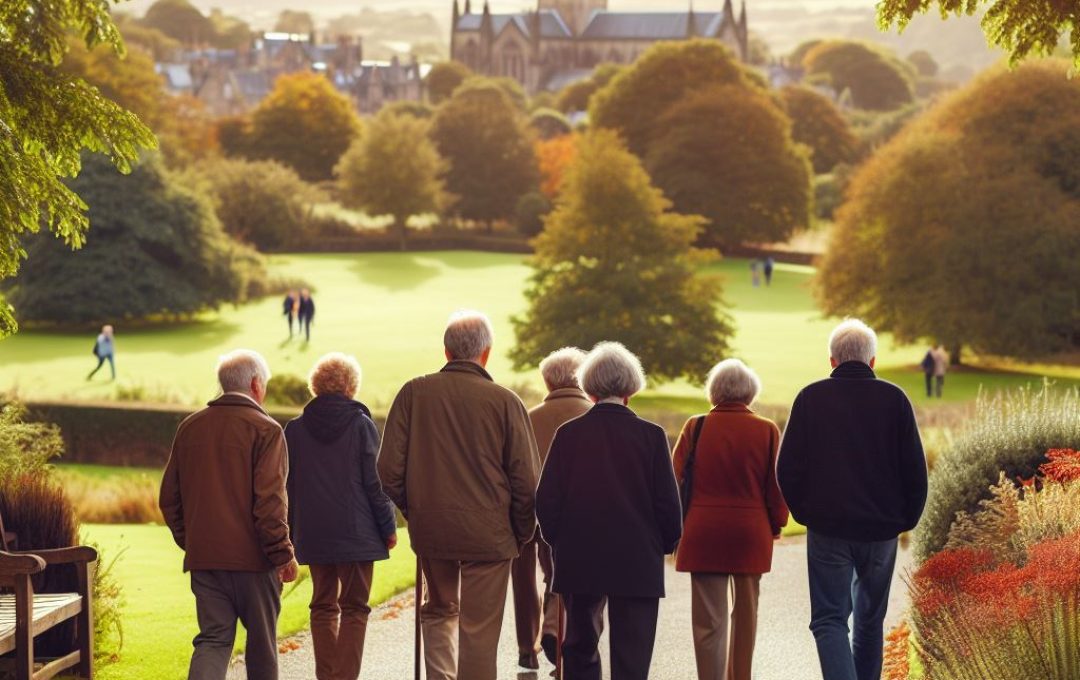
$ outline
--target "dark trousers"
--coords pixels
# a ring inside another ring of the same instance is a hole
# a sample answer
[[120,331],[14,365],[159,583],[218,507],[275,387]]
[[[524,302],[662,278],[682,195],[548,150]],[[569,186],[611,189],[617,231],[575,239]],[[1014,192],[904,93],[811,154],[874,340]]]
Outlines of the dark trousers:
[[598,595],[563,594],[567,621],[563,648],[565,680],[601,680],[602,676],[598,643],[604,627],[603,611],[606,605],[610,622],[611,680],[648,680],[656,633],[659,599],[655,598],[640,598],[606,597]]
[[359,677],[370,609],[368,602],[372,583],[373,563],[369,561],[332,564],[310,564],[313,589],[311,604],[311,632],[315,657],[315,673],[317,680],[355,680]]
[[513,561],[511,573],[515,618],[516,635],[519,655],[534,654],[539,650],[539,643],[542,611],[542,604],[537,582],[537,541],[534,540],[522,547],[518,558]]
[[92,378],[101,368],[106,360],[109,362],[111,374],[111,376],[114,380],[116,376],[114,357],[111,353],[100,357],[99,358],[99,362],[93,371],[89,374],[88,379]]
[[298,332],[302,332],[305,336],[305,340],[310,340],[310,331],[312,319],[311,317],[301,315],[299,318]]
[[213,571],[191,571],[191,588],[196,600],[196,611],[200,631],[193,641],[194,649],[188,675],[188,680],[224,680],[232,655],[238,619],[247,631],[245,658],[248,680],[278,680],[278,668],[276,628],[280,607],[281,584],[276,569],[265,572]]
[[292,338],[293,336],[294,315],[291,313],[286,313],[287,318],[289,330],[289,337]]
[[926,393],[927,397],[933,397],[933,387],[934,377],[932,373],[924,373]]
[[[811,608],[811,629],[814,634],[824,680],[879,680],[882,670],[883,628],[897,553],[897,539],[875,542],[850,541],[824,536],[811,530],[808,534],[807,543]],[[849,620],[853,615],[853,625],[849,629]]]

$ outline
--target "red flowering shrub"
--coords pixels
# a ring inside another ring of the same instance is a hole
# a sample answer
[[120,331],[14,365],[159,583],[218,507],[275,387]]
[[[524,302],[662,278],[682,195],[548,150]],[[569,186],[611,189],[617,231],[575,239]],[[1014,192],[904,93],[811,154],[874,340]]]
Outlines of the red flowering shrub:
[[1053,449],[1047,452],[1048,462],[1040,466],[1039,471],[1046,479],[1062,483],[1080,480],[1080,452],[1070,449]]

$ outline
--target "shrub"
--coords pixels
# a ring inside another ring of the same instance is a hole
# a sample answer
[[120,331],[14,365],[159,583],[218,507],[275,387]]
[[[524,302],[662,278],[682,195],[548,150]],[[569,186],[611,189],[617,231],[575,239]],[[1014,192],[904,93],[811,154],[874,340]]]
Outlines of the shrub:
[[9,403],[0,408],[0,480],[43,473],[47,468],[49,461],[63,453],[63,442],[58,428],[51,424],[38,422],[24,422],[26,411],[25,407],[17,403]]
[[158,503],[158,495],[160,484],[160,475],[141,475],[127,474],[111,477],[99,477],[67,472],[61,465],[58,475],[78,517],[81,522],[106,524],[119,523],[164,523]]
[[266,401],[270,404],[285,406],[301,406],[307,403],[312,397],[306,380],[295,375],[289,374],[275,374],[267,384]]
[[1003,472],[1009,480],[1032,478],[1035,474],[1047,450],[1061,447],[1080,448],[1080,389],[1056,390],[1047,386],[1037,393],[1027,389],[1000,393],[990,398],[981,395],[977,401],[976,414],[965,432],[960,433],[951,447],[939,456],[931,473],[927,506],[916,533],[915,554],[917,561],[922,562],[945,546],[950,528],[960,511],[977,512],[980,501],[989,498],[989,489]]
[[516,225],[520,234],[531,237],[537,235],[543,230],[544,218],[552,211],[552,205],[548,198],[542,193],[535,191],[522,195],[518,200],[516,207]]

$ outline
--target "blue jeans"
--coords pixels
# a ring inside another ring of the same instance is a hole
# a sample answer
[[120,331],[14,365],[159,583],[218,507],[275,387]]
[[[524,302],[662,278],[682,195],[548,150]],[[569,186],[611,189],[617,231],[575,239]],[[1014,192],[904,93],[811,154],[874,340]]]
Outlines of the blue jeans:
[[[881,675],[884,637],[883,628],[897,553],[897,539],[877,542],[861,542],[832,538],[809,530],[807,541],[811,611],[810,629],[814,634],[824,680],[879,680]],[[855,619],[849,630],[849,620],[853,614]]]

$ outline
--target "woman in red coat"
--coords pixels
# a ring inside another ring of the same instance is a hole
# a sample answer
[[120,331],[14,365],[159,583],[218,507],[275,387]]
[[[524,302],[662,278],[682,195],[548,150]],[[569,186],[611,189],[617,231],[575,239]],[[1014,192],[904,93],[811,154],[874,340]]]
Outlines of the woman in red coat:
[[[775,470],[780,431],[772,421],[757,415],[748,407],[761,391],[757,375],[738,359],[728,359],[716,365],[707,377],[706,392],[714,408],[707,415],[691,418],[684,426],[674,452],[674,468],[681,485],[692,449],[696,452],[690,469],[691,489],[689,508],[676,560],[677,571],[692,573],[692,623],[699,680],[750,680],[757,622],[757,608],[761,575],[771,570],[773,542],[788,521],[788,511],[777,484]],[[697,430],[697,444],[692,445]]]

